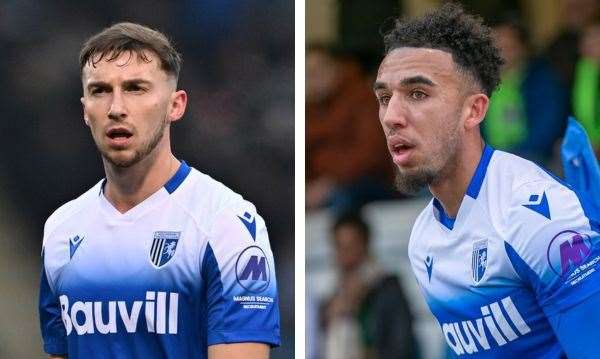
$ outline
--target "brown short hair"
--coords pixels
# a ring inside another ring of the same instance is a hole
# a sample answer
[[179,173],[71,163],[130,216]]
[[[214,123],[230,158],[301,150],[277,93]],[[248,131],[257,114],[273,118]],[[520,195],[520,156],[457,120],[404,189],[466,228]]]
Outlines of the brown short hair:
[[128,22],[122,22],[111,26],[94,35],[85,41],[79,55],[80,68],[81,72],[88,63],[94,66],[104,58],[108,61],[116,60],[123,52],[135,53],[142,60],[149,62],[150,60],[144,52],[146,50],[154,52],[160,60],[160,66],[162,70],[178,79],[182,60],[181,56],[176,50],[167,37],[162,33],[145,26]]

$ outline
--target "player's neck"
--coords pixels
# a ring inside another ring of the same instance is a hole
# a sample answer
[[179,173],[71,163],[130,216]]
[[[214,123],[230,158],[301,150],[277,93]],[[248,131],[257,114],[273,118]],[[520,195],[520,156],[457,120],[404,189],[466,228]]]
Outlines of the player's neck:
[[154,193],[159,189],[175,174],[179,167],[180,163],[171,152],[169,146],[168,150],[157,151],[148,155],[137,163],[130,167],[124,168],[119,168],[105,161],[104,165],[106,174],[107,181],[104,190],[104,195],[108,200],[119,212],[124,213],[136,206]]
[[475,172],[483,153],[484,143],[479,137],[477,140],[470,141],[466,141],[464,147],[459,152],[459,156],[455,165],[448,172],[441,176],[441,180],[429,186],[430,190],[434,197],[438,199],[442,205],[447,215],[451,218],[456,218],[462,201],[471,180]]

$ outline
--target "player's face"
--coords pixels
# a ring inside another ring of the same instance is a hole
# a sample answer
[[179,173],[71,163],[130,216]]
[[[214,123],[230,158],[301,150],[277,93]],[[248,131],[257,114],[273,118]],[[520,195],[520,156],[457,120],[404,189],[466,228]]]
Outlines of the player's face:
[[82,76],[84,92],[82,99],[85,122],[90,127],[93,138],[104,160],[117,167],[130,167],[151,154],[163,150],[170,151],[169,124],[182,116],[185,109],[186,97],[184,91],[175,91],[175,80],[159,67],[160,61],[154,53],[145,51],[149,62],[140,58],[133,52],[125,51],[116,60],[108,61],[104,58],[94,66],[88,64],[84,67]]
[[374,89],[379,105],[379,117],[387,142],[389,151],[397,170],[396,184],[399,190],[406,193],[414,193],[427,185],[434,183],[451,167],[460,143],[460,123],[461,111],[465,97],[465,76],[458,71],[450,53],[440,50],[421,48],[401,48],[392,51],[385,57],[379,68]]

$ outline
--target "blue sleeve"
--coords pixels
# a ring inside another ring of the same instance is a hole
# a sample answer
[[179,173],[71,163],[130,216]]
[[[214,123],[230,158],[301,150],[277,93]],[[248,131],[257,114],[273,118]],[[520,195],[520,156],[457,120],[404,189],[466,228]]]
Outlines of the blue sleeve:
[[598,343],[600,343],[600,309],[600,292],[596,291],[593,295],[587,298],[582,302],[564,311],[560,312],[548,317],[550,323],[558,339],[566,354],[570,358],[598,358]]
[[280,344],[278,299],[273,257],[269,244],[266,228],[263,219],[254,212],[252,207],[237,212],[227,211],[217,220],[203,256],[201,271],[206,290],[207,345],[226,343],[257,342],[276,346]]
[[39,297],[39,313],[42,336],[44,344],[43,346],[46,353],[56,355],[63,355],[67,353],[67,345],[66,332],[61,317],[61,309],[58,299],[50,287],[45,268],[43,258],[42,259],[42,266]]

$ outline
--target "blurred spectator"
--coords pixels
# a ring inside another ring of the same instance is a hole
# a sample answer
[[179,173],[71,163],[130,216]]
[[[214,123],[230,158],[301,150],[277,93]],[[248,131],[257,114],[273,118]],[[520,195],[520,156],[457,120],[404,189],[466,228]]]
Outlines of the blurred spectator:
[[307,69],[306,106],[306,137],[307,165],[306,206],[310,209],[323,206],[330,206],[339,213],[359,207],[368,201],[391,197],[391,175],[392,169],[378,119],[376,102],[370,86],[356,61],[351,58],[333,55],[327,48],[320,46],[311,46],[307,52],[306,65]]
[[483,126],[483,133],[487,142],[494,147],[514,153],[537,162],[547,163],[553,155],[554,144],[562,134],[568,113],[568,91],[562,84],[550,65],[543,58],[534,58],[530,55],[528,33],[516,15],[508,15],[498,19],[492,26],[495,38],[505,61],[501,76],[501,84],[492,95],[490,105]]
[[562,22],[562,28],[558,34],[545,51],[545,57],[549,59],[550,63],[557,72],[564,86],[571,90],[573,84],[575,65],[579,56],[579,50],[578,46],[581,34],[584,28],[588,27],[598,16],[600,8],[600,0],[560,0],[560,16],[559,18]]
[[368,226],[361,217],[355,214],[347,214],[338,219],[333,228],[333,241],[339,278],[338,286],[332,297],[325,301],[321,310],[321,321],[325,333],[322,351],[325,359],[384,358],[415,358],[416,348],[412,330],[412,318],[406,298],[397,276],[382,270],[370,255],[369,246],[370,235]]
[[600,76],[600,23],[589,25],[584,31],[580,43],[580,50],[581,56],[576,64],[572,101],[573,105],[573,112],[576,118],[580,121],[587,132],[597,157],[600,157]]

